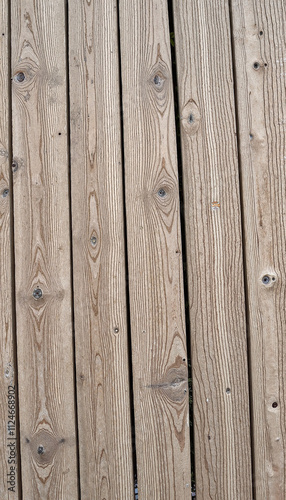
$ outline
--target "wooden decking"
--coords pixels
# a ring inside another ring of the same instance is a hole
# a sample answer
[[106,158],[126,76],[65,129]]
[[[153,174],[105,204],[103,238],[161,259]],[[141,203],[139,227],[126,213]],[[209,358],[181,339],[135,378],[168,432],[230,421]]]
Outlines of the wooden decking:
[[0,500],[134,500],[136,481],[139,500],[190,500],[195,488],[197,500],[286,500],[286,419],[285,415],[286,317],[286,87],[286,9],[284,0],[0,0],[0,470]]

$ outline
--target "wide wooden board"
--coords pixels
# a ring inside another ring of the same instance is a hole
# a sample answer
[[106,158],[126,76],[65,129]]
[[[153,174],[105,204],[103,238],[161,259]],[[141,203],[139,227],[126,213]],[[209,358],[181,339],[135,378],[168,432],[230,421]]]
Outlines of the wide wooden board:
[[177,166],[172,75],[167,4],[166,0],[119,0],[123,101],[126,203],[129,277],[136,443],[139,499],[189,499],[191,495],[188,377],[185,328]]
[[81,492],[81,500],[134,498],[134,480],[132,458],[127,327],[122,174],[119,72],[117,20],[117,1],[73,0],[69,2],[69,33],[71,140],[72,223],[73,231],[73,260],[76,352]]
[[49,499],[74,500],[78,498],[77,479],[72,327],[71,318],[70,239],[67,140],[65,10],[65,1],[47,2],[43,0],[12,0],[12,39],[13,167],[15,230],[16,298],[21,443],[23,499]]
[[256,500],[284,500],[286,496],[286,415],[285,387],[286,379],[286,346],[285,342],[286,322],[285,300],[286,296],[286,217],[286,173],[286,134],[286,8],[284,0],[257,0],[232,0],[234,57],[238,106],[240,156],[243,192],[243,203],[248,299],[249,329],[251,352],[251,368],[253,419],[252,426],[254,449],[254,483]]
[[176,49],[183,166],[190,313],[194,414],[196,481],[196,496],[198,500],[219,499],[229,500],[252,499],[249,409],[246,331],[243,274],[241,225],[234,97],[230,35],[230,23],[228,5],[225,1],[196,0],[192,1],[174,0],[175,42]]

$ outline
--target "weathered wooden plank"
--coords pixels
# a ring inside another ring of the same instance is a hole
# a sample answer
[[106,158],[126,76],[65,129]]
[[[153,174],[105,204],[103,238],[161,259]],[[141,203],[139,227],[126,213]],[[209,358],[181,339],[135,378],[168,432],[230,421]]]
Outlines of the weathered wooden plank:
[[191,496],[187,369],[180,226],[177,165],[169,31],[166,0],[120,0],[120,22],[124,124],[125,170],[131,322],[136,440],[139,498],[185,499]]
[[243,196],[249,317],[249,329],[251,352],[254,458],[254,480],[256,499],[283,500],[286,496],[286,414],[285,410],[286,352],[285,339],[286,321],[285,301],[286,295],[286,261],[285,250],[286,244],[285,221],[286,206],[285,195],[286,177],[285,173],[286,157],[285,127],[286,121],[286,17],[285,2],[266,0],[240,1],[232,0],[233,31],[238,107],[240,152]]
[[69,2],[71,134],[71,144],[74,294],[75,300],[75,323],[81,484],[81,499],[111,499],[132,498],[134,494],[134,481],[132,459],[126,305],[122,174],[117,17],[117,1],[103,2],[99,0],[74,0]]
[[21,444],[23,483],[23,498],[44,499],[53,498],[65,500],[78,498],[77,481],[72,336],[71,310],[69,211],[67,141],[66,97],[65,1],[49,2],[42,0],[12,0],[12,40],[13,168],[15,231],[16,298]]
[[176,47],[184,186],[191,332],[191,344],[193,379],[196,473],[197,500],[221,498],[232,500],[244,498],[252,499],[250,446],[246,332],[238,169],[229,17],[228,3],[223,0],[196,0],[189,2],[174,0],[175,43]]
[[0,500],[17,499],[18,495],[17,448],[16,443],[17,432],[16,417],[16,382],[14,358],[13,331],[12,316],[13,312],[12,303],[11,248],[11,211],[9,178],[10,162],[9,131],[10,127],[9,118],[9,47],[8,2],[2,0],[0,4],[0,134],[0,333],[0,371],[1,375],[0,381]]

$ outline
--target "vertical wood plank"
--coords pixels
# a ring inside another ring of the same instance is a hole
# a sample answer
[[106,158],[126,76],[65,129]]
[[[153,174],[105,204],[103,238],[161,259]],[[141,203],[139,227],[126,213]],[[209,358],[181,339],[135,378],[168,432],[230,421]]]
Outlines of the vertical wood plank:
[[285,134],[286,120],[286,9],[284,1],[258,0],[232,0],[233,35],[238,106],[240,154],[242,179],[249,316],[249,327],[251,351],[252,400],[253,410],[254,476],[256,499],[283,500],[286,496],[286,410],[285,406],[286,356],[285,336],[286,326],[285,300],[286,296],[286,259],[285,252],[286,242],[285,223],[286,203],[285,199],[286,177],[285,173],[286,159],[286,138]]
[[139,498],[186,499],[191,497],[189,426],[188,415],[188,380],[184,312],[184,308],[177,165],[169,31],[166,0],[119,0],[120,20],[124,126],[125,170],[131,322],[136,440]]
[[11,212],[9,177],[10,162],[9,139],[9,84],[9,47],[8,2],[2,0],[0,4],[0,125],[0,333],[0,347],[1,351],[0,362],[0,483],[0,498],[4,500],[18,499],[18,478],[16,446],[16,409],[15,376],[13,334],[12,316],[13,312],[12,305],[11,252],[11,229],[10,224]]
[[65,0],[52,2],[27,0],[12,0],[12,40],[13,165],[15,233],[16,299],[21,445],[23,485],[23,498],[28,499],[78,499],[77,480],[72,337],[71,308],[69,213],[67,141],[66,94]]
[[196,471],[196,490],[198,500],[221,498],[231,500],[252,499],[246,330],[244,296],[239,186],[230,33],[230,24],[228,4],[225,0],[196,0],[189,2],[174,0],[175,43],[176,49],[185,205],[189,293],[190,299],[191,343],[193,378]]
[[134,481],[132,459],[126,303],[121,142],[117,16],[117,4],[115,0],[104,2],[100,0],[74,0],[69,2],[70,64],[71,144],[73,242],[74,265],[75,321],[79,432],[82,500],[134,498]]

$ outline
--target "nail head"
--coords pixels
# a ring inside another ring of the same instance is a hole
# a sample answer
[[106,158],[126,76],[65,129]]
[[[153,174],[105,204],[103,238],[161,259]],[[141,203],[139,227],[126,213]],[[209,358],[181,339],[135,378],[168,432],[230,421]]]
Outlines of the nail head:
[[21,83],[22,82],[25,80],[25,76],[23,72],[19,72],[18,74],[17,72],[16,79],[17,81]]
[[166,195],[166,191],[162,188],[161,187],[158,191],[158,195],[161,197],[165,197]]
[[40,300],[38,299],[42,298],[43,294],[42,290],[40,288],[36,288],[33,292],[33,298],[34,296],[35,300]]

